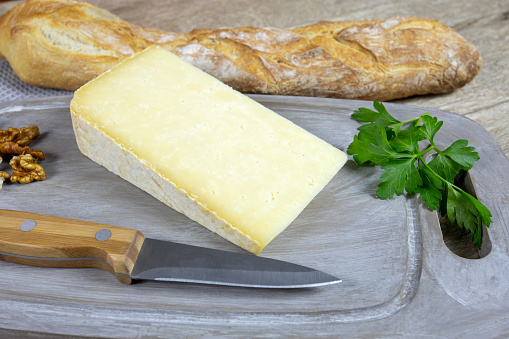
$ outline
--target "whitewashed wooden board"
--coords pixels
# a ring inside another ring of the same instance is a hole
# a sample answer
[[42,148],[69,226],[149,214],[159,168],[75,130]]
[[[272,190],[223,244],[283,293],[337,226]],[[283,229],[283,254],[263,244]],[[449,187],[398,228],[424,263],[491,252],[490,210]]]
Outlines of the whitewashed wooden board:
[[[445,246],[436,214],[425,209],[417,197],[400,197],[385,202],[374,197],[380,171],[373,167],[359,167],[351,160],[287,230],[269,245],[260,255],[309,266],[343,278],[343,283],[322,288],[299,290],[267,290],[210,286],[178,283],[144,282],[132,285],[123,285],[107,272],[93,269],[62,269],[40,268],[0,262],[0,334],[7,336],[49,336],[66,335],[108,337],[258,336],[265,337],[291,336],[406,337],[503,337],[509,335],[509,242],[507,218],[509,214],[509,162],[495,142],[483,128],[468,119],[441,111],[387,103],[388,110],[402,120],[428,111],[446,122],[436,140],[445,146],[457,138],[467,138],[482,156],[470,172],[477,196],[493,213],[493,224],[489,231],[490,253],[482,259],[466,259],[454,254]],[[0,208],[27,211],[139,229],[149,237],[238,252],[242,250],[169,208],[80,154],[75,142],[68,110],[69,96],[4,103],[0,107],[0,129],[38,124],[42,134],[31,146],[44,151],[48,158],[42,163],[48,174],[48,180],[27,185],[5,184],[0,193]],[[346,150],[359,125],[349,117],[357,107],[371,107],[371,102],[271,96],[253,96],[253,98],[341,149]]]

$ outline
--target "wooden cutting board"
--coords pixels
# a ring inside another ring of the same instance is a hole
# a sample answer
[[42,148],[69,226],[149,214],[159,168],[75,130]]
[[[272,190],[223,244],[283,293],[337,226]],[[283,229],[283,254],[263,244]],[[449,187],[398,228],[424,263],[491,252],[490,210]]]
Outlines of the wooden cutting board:
[[[62,269],[40,268],[0,262],[2,277],[0,281],[0,335],[68,335],[106,337],[257,336],[332,336],[487,337],[501,337],[509,333],[509,186],[507,179],[509,162],[490,135],[480,126],[464,117],[437,110],[394,104],[385,104],[390,112],[402,121],[428,111],[446,123],[435,139],[439,145],[447,145],[457,138],[467,138],[482,156],[469,173],[477,197],[493,212],[493,223],[486,238],[483,259],[467,259],[455,254],[445,245],[437,214],[425,209],[417,196],[400,197],[386,201],[374,197],[380,170],[374,167],[359,167],[351,160],[288,228],[262,252],[261,256],[284,260],[312,267],[343,278],[343,283],[321,288],[298,290],[269,290],[196,285],[179,283],[143,282],[132,285],[123,285],[107,272],[93,269]],[[27,185],[6,183],[0,193],[0,208],[33,212],[139,229],[148,237],[238,252],[242,250],[164,205],[152,197],[81,155],[76,145],[69,114],[69,96],[4,103],[0,105],[0,129],[38,124],[42,135],[31,146],[45,152],[47,159],[42,163],[48,174],[47,180]],[[358,124],[349,117],[357,107],[371,107],[371,102],[272,96],[251,96],[256,100],[344,151],[357,133]]]

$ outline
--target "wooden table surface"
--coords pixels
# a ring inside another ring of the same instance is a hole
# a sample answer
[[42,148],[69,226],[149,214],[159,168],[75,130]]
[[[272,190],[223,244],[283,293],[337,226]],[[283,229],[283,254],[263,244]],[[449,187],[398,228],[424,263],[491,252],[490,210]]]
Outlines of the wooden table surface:
[[[483,126],[495,139],[509,159],[509,98],[507,94],[509,85],[509,0],[460,0],[452,1],[442,0],[428,1],[410,0],[362,0],[358,1],[324,0],[294,0],[290,1],[258,0],[175,0],[171,1],[157,0],[89,0],[88,2],[106,9],[132,23],[174,32],[186,32],[196,28],[215,28],[229,26],[269,26],[281,28],[289,28],[324,20],[350,20],[383,19],[398,15],[408,15],[435,19],[456,30],[465,38],[479,49],[483,59],[483,65],[481,71],[473,81],[460,89],[448,94],[413,97],[396,101],[400,103],[440,109],[468,117]],[[21,1],[0,2],[0,15],[8,10]]]
[[[196,28],[216,28],[228,26],[250,26],[290,28],[316,22],[322,20],[359,20],[384,19],[399,15],[417,16],[435,19],[456,30],[466,39],[478,48],[483,58],[483,65],[481,71],[473,81],[462,88],[448,94],[420,96],[397,100],[396,103],[420,106],[442,110],[467,117],[484,127],[494,138],[507,158],[509,158],[509,97],[506,93],[509,87],[509,0],[457,0],[453,1],[441,0],[426,1],[416,0],[364,0],[352,1],[330,0],[255,0],[174,0],[170,1],[156,0],[88,0],[88,2],[106,9],[131,23],[160,29],[173,32],[186,32]],[[0,1],[0,15],[22,1]],[[465,138],[469,139],[469,132],[465,130]],[[19,337],[20,333],[12,332],[13,336]]]

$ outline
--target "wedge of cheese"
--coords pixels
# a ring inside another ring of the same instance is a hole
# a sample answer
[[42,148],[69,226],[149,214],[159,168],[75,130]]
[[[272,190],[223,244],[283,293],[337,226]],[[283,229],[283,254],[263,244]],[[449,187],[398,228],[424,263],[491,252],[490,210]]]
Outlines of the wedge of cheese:
[[272,240],[287,227],[335,175],[348,159],[343,152],[254,101],[187,63],[160,47],[151,47],[116,66],[77,90],[71,103],[71,114],[77,142],[82,153],[156,198],[228,240],[253,253],[258,253]]

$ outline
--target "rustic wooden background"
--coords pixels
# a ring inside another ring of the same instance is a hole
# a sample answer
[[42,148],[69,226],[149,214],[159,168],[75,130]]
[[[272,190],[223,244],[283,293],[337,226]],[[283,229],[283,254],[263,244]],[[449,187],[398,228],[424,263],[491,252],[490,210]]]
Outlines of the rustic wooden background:
[[[480,73],[471,83],[460,89],[448,94],[416,97],[395,101],[401,103],[440,109],[462,115],[475,121],[484,127],[496,140],[509,159],[509,98],[506,93],[509,88],[509,0],[436,0],[430,1],[410,0],[360,0],[356,1],[326,0],[294,0],[290,1],[258,0],[175,0],[171,1],[159,0],[89,0],[88,2],[106,9],[132,23],[174,32],[186,32],[195,28],[235,26],[271,26],[281,28],[288,28],[325,20],[346,20],[383,19],[398,15],[408,15],[436,19],[454,29],[479,49],[483,58],[483,66]],[[0,2],[0,14],[4,13],[21,1]]]

